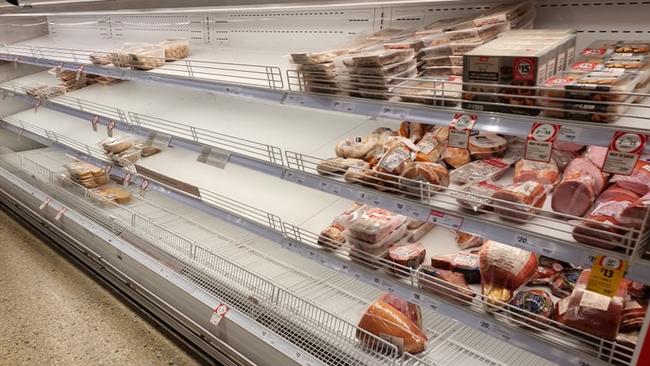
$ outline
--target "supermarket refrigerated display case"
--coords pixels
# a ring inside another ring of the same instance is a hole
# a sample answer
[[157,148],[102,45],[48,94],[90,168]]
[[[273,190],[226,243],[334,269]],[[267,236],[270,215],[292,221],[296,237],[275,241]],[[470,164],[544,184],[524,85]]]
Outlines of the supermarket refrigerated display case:
[[[636,345],[596,336],[555,322],[544,323],[508,304],[493,305],[475,286],[476,298],[461,301],[448,294],[463,292],[411,268],[401,267],[406,276],[394,276],[395,263],[366,253],[361,264],[353,246],[327,247],[318,233],[356,200],[438,225],[421,239],[429,257],[456,251],[453,231],[461,230],[587,269],[598,255],[629,261],[628,279],[649,283],[650,263],[643,257],[649,237],[644,227],[624,230],[607,250],[577,242],[571,235],[581,217],[557,215],[547,203],[526,224],[505,221],[493,213],[467,212],[456,200],[467,195],[459,186],[442,187],[429,184],[420,185],[416,196],[400,186],[387,192],[375,189],[383,183],[360,186],[335,175],[321,175],[317,166],[332,156],[339,140],[367,135],[379,128],[399,130],[401,119],[446,127],[460,110],[447,104],[460,101],[458,94],[428,96],[437,106],[401,102],[399,88],[386,101],[305,91],[310,79],[289,61],[289,52],[326,49],[380,29],[411,28],[447,18],[484,11],[498,2],[478,2],[471,6],[450,0],[444,4],[306,4],[247,9],[172,9],[67,13],[28,13],[2,18],[22,30],[36,28],[39,17],[46,17],[49,34],[4,45],[0,51],[4,72],[3,127],[22,138],[38,141],[50,148],[3,153],[4,190],[16,197],[22,188],[38,198],[22,202],[23,210],[41,216],[70,235],[87,235],[82,226],[109,243],[92,251],[117,250],[117,254],[98,254],[138,283],[142,265],[149,270],[142,286],[173,310],[186,332],[215,340],[217,346],[202,345],[207,349],[234,348],[254,363],[263,364],[355,364],[531,364],[593,365],[602,364],[642,364],[641,352],[649,323],[647,315]],[[536,2],[535,28],[577,28],[579,50],[597,38],[609,38],[594,29],[623,29],[613,39],[643,39],[625,30],[643,27],[641,14],[648,4]],[[632,105],[617,121],[605,124],[464,110],[477,116],[474,130],[526,138],[535,122],[557,123],[561,140],[606,147],[618,131],[646,134],[648,100]],[[403,355],[395,344],[357,328],[358,319],[382,291],[396,294],[422,306],[429,340],[424,353]],[[124,178],[133,199],[127,206],[99,201],[93,191],[61,177],[62,166],[72,158],[110,166],[111,174]],[[189,40],[189,57],[159,65],[156,60],[170,56],[138,49],[135,66],[119,60],[119,66],[99,65],[127,42],[156,41],[181,35]],[[112,135],[126,134],[163,151],[121,167],[97,144]],[[92,74],[115,79],[108,85],[90,85],[62,94],[49,92],[65,72],[77,80]],[[585,24],[567,24],[575,14],[585,15]],[[608,19],[613,6],[622,15]],[[435,90],[434,81],[419,88]],[[506,184],[513,176],[507,173],[500,182]],[[290,34],[293,42],[276,42]],[[469,200],[486,199],[470,195]]]

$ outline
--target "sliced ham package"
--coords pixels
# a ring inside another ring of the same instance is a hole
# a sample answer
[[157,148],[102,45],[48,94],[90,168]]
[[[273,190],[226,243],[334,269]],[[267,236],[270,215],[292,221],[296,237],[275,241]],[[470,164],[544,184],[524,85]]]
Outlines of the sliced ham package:
[[606,182],[603,174],[598,167],[586,158],[576,158],[565,168],[563,179],[555,188],[551,203],[553,211],[574,216],[582,216],[586,214],[597,196],[605,186]]
[[627,292],[628,280],[624,279],[621,282],[614,296],[610,297],[586,290],[587,283],[591,274],[591,270],[584,270],[578,280],[575,288],[571,295],[556,303],[554,311],[554,318],[558,321],[572,328],[589,333],[595,336],[612,340],[616,339],[623,314],[624,304],[624,300]]
[[556,184],[560,176],[557,164],[552,159],[549,163],[522,159],[515,164],[515,175],[513,179],[514,184],[529,181],[534,181],[544,185],[551,185]]
[[[535,181],[524,181],[526,182],[516,183],[504,187],[492,195],[492,202],[494,206],[494,211],[504,218],[517,221],[529,221],[536,212],[536,208],[540,208],[544,205],[547,195],[545,186]],[[513,202],[513,205],[507,202]],[[525,205],[525,208],[519,205]]]
[[[479,253],[481,282],[482,292],[488,303],[501,307],[504,303],[508,303],[512,299],[514,292],[533,278],[537,272],[538,264],[536,254],[506,245],[491,241],[486,241],[483,245]],[[487,309],[493,311],[496,310],[491,307]]]
[[420,267],[419,274],[420,272],[419,281],[422,289],[437,296],[441,296],[461,304],[472,301],[476,294],[472,290],[467,284],[465,278],[462,274],[443,269],[435,268],[428,265],[424,265]]
[[462,191],[469,193],[467,195],[459,194],[460,198],[457,198],[457,202],[463,207],[478,213],[479,210],[491,210],[492,206],[490,205],[492,196],[505,187],[486,181],[478,182],[469,184],[462,188]]
[[614,185],[609,188],[600,195],[593,209],[586,218],[587,219],[574,228],[573,232],[573,236],[576,241],[586,244],[608,249],[614,249],[622,240],[621,235],[625,235],[625,230],[612,225],[621,225],[617,220],[626,208],[633,205],[640,197],[636,194],[632,192]]

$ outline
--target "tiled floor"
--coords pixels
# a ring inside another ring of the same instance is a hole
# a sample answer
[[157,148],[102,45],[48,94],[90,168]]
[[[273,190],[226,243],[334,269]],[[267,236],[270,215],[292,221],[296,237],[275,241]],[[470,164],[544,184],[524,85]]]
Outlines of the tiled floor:
[[198,365],[196,361],[90,278],[10,218],[0,210],[0,365],[156,365]]

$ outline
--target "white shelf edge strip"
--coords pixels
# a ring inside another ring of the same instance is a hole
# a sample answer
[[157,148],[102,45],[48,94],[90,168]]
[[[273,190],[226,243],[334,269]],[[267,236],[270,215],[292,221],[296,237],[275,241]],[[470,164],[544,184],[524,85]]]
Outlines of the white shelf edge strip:
[[[0,60],[47,67],[59,67],[64,70],[77,71],[80,66],[84,66],[84,72],[126,80],[161,83],[191,88],[197,90],[284,104],[321,110],[343,112],[391,119],[416,121],[427,124],[448,126],[455,114],[460,112],[478,115],[475,129],[509,135],[526,137],[535,121],[546,121],[562,126],[558,140],[590,145],[608,146],[617,130],[644,132],[648,130],[617,127],[606,124],[597,125],[542,117],[513,115],[455,109],[434,108],[415,104],[392,102],[382,102],[364,98],[340,97],[250,86],[234,83],[177,77],[169,75],[99,66],[85,63],[75,63],[0,52]],[[644,153],[650,153],[650,143],[645,148]]]
[[[577,352],[569,348],[559,348],[534,336],[522,329],[495,320],[486,315],[482,315],[467,311],[463,306],[450,304],[447,300],[438,298],[386,277],[369,271],[353,263],[344,262],[321,249],[288,239],[283,233],[256,224],[242,225],[242,218],[224,211],[220,208],[187,196],[175,194],[168,189],[154,182],[149,186],[161,193],[170,195],[194,206],[198,203],[203,209],[217,216],[242,227],[281,245],[286,248],[326,266],[376,287],[384,291],[391,292],[437,311],[441,314],[460,321],[473,328],[486,332],[491,335],[565,366],[594,366],[607,364],[594,357]],[[52,141],[37,134],[24,130],[20,127],[9,125],[4,127],[47,145],[54,145],[62,148],[77,158],[96,164],[105,162],[61,143]],[[113,171],[122,171],[118,168]],[[253,226],[258,228],[253,231]],[[139,184],[137,179],[134,183]]]
[[[367,188],[337,181],[313,174],[250,158],[231,150],[230,162],[287,180],[294,183],[356,201],[387,209],[420,220],[427,220],[431,215],[432,211],[442,215],[437,219],[437,224],[453,229],[458,229],[457,224],[459,220],[457,213],[438,211],[434,207]],[[566,241],[550,241],[547,237],[531,232],[525,232],[520,228],[492,222],[468,215],[462,217],[462,230],[502,243],[575,264],[590,266],[594,257],[604,254],[631,261],[627,277],[633,280],[650,284],[650,263],[615,252]],[[106,125],[115,120],[56,103],[56,98],[42,101],[36,98],[20,94],[14,95],[29,103],[39,103],[48,108],[86,120],[90,122],[95,115],[100,117],[98,122]],[[146,137],[152,132],[161,132],[142,127],[135,127],[126,121],[121,121],[115,124],[116,129]],[[172,136],[171,144],[199,153],[206,146],[177,136]]]

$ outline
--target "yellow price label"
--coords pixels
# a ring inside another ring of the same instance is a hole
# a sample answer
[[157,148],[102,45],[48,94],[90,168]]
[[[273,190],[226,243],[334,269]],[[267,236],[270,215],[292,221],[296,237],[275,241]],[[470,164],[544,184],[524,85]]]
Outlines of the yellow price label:
[[586,289],[612,298],[616,292],[620,283],[624,276],[628,266],[627,261],[609,256],[599,255],[595,259],[591,269],[591,274]]

